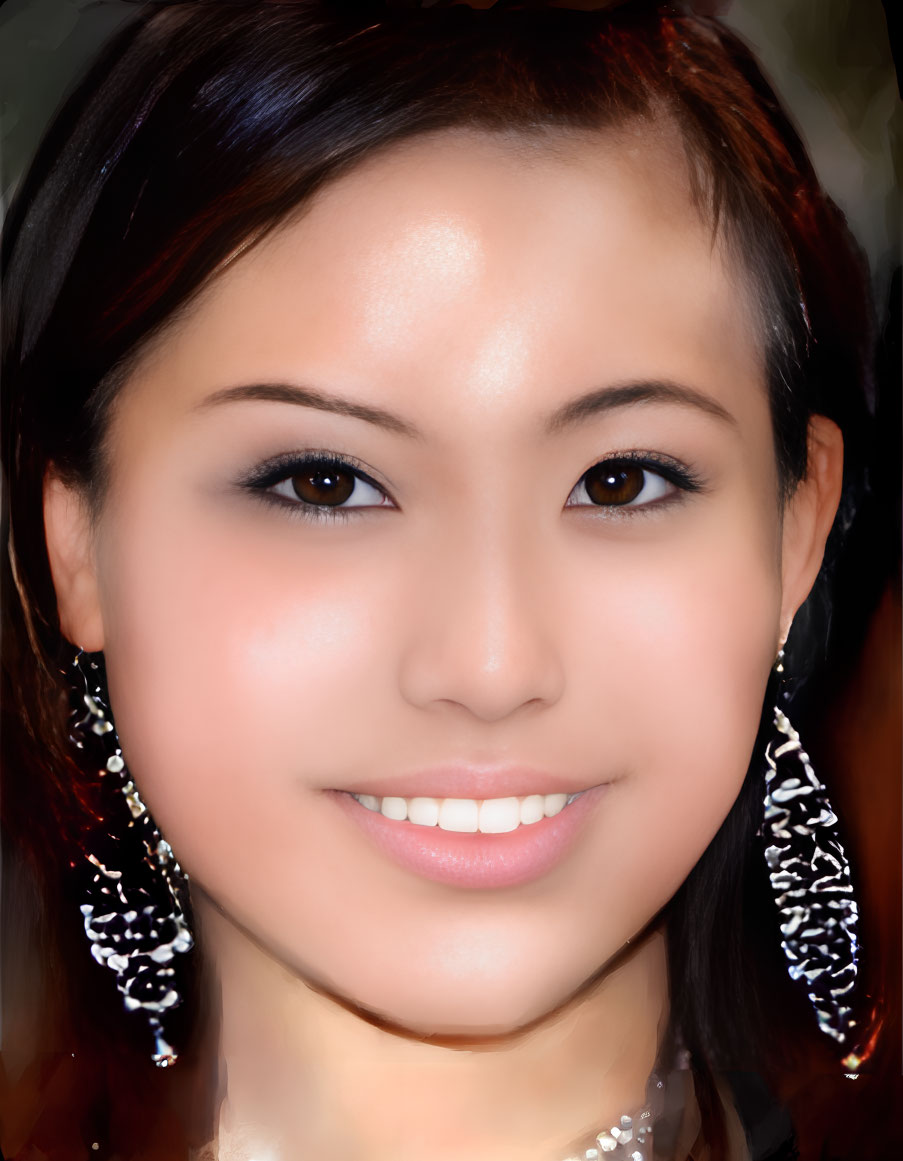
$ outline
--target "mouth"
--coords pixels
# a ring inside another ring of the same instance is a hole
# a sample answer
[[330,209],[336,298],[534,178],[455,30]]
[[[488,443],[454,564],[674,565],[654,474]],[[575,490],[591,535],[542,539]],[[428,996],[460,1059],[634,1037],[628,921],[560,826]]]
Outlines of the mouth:
[[461,798],[378,796],[358,791],[333,791],[329,794],[350,827],[365,838],[369,846],[406,870],[423,878],[461,888],[504,888],[524,884],[544,876],[565,860],[610,790],[609,784],[600,784],[580,791],[493,798]]
[[512,796],[485,799],[384,796],[351,793],[351,797],[367,810],[397,822],[408,822],[416,826],[458,833],[501,834],[532,826],[557,815],[585,792],[578,791],[571,793],[534,794],[520,797]]

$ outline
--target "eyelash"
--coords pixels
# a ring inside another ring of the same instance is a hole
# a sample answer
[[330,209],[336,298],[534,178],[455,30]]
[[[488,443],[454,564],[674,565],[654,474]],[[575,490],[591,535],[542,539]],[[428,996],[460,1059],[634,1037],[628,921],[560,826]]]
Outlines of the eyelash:
[[[347,521],[355,511],[370,511],[382,505],[320,505],[295,497],[280,496],[272,490],[296,475],[335,472],[347,473],[374,488],[388,498],[384,488],[364,471],[362,465],[352,457],[342,457],[330,452],[310,452],[302,455],[290,454],[266,461],[239,483],[266,503],[290,510],[299,517],[313,523]],[[601,459],[581,476],[570,495],[577,490],[592,473],[604,468],[634,467],[665,481],[680,492],[693,493],[703,490],[703,483],[689,467],[671,458],[652,453],[629,452]],[[664,507],[680,499],[672,493],[637,505],[631,501],[623,504],[579,504],[571,507],[595,509],[622,518],[646,514],[653,508]],[[649,486],[645,477],[640,495]]]

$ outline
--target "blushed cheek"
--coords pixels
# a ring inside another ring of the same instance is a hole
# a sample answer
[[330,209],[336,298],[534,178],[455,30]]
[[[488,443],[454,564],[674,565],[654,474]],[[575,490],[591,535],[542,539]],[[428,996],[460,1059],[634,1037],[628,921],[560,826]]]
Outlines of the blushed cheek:
[[[280,815],[297,795],[334,771],[336,738],[347,738],[365,689],[376,684],[372,666],[387,628],[357,570],[338,567],[304,567],[296,549],[290,567],[284,553],[255,551],[254,536],[242,539],[234,523],[192,520],[189,513],[184,520],[136,519],[142,537],[120,534],[110,568],[108,673],[115,718],[129,766],[158,823],[186,865],[218,859],[246,830],[252,812],[259,820]],[[285,539],[289,544],[296,529],[286,522]],[[298,824],[304,826],[305,811],[298,811]]]
[[732,806],[752,760],[769,672],[773,661],[773,644],[779,609],[779,590],[772,577],[761,575],[756,562],[746,558],[700,582],[693,603],[687,602],[688,615],[696,615],[696,629],[685,653],[685,683],[663,700],[663,728],[671,731],[675,741],[669,763],[671,782],[667,825],[663,827],[658,841],[664,848],[680,831],[697,835],[697,842],[708,844]]
[[[713,803],[732,801],[745,774],[757,730],[772,654],[772,643],[777,622],[779,594],[772,576],[763,575],[760,563],[746,557],[688,574],[669,596],[673,603],[662,610],[666,624],[660,625],[662,680],[656,700],[656,716],[664,736],[675,739],[670,753],[665,756],[673,776],[689,789],[712,795]],[[649,767],[658,768],[662,755]],[[676,805],[690,800],[677,796]]]
[[667,554],[652,549],[645,557],[623,555],[618,572],[619,599],[613,599],[605,616],[587,622],[587,655],[598,658],[595,688],[600,689],[599,728],[608,734],[604,749],[614,755],[617,776],[624,779],[619,791],[650,855],[641,871],[664,903],[705,849],[738,795],[753,751],[774,650],[780,606],[780,577],[770,529],[749,523],[728,534],[683,544]]

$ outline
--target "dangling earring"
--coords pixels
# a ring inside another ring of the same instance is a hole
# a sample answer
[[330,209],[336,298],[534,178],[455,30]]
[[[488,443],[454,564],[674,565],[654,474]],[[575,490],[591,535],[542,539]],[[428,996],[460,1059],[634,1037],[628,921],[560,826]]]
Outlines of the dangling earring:
[[[858,1025],[849,1002],[856,982],[858,965],[857,908],[850,877],[850,868],[836,830],[837,819],[828,799],[825,786],[816,777],[798,734],[783,711],[776,705],[774,711],[775,737],[766,745],[766,788],[762,831],[766,839],[765,859],[781,922],[782,944],[792,980],[803,979],[821,1030],[848,1048]],[[855,1073],[861,1061],[853,1050],[843,1060],[844,1067]],[[784,650],[779,651],[775,669],[779,682],[784,678]]]
[[[84,853],[92,868],[86,876],[85,901],[80,908],[94,959],[113,970],[127,1010],[144,1010],[156,1043],[152,1059],[159,1068],[175,1064],[177,1055],[163,1034],[163,1017],[181,1002],[172,962],[176,953],[190,951],[194,942],[185,914],[188,903],[188,879],[179,866],[168,843],[161,836],[128,773],[109,711],[102,654],[89,655],[78,649],[70,667],[76,700],[69,737],[77,748],[98,764],[100,776],[109,784],[113,775],[109,798],[114,811],[124,796],[126,808],[121,823],[113,813],[90,839],[94,849]],[[134,849],[128,848],[134,835]]]

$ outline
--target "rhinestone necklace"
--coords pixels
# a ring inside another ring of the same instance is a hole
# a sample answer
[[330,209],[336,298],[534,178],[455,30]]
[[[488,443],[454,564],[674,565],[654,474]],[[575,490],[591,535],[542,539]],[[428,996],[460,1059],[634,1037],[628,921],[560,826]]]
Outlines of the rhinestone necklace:
[[628,1115],[621,1116],[618,1123],[598,1132],[590,1143],[581,1145],[577,1150],[570,1153],[562,1161],[646,1161],[653,1161],[653,1125],[664,1106],[664,1083],[659,1074],[654,1073],[649,1077],[646,1105]]

